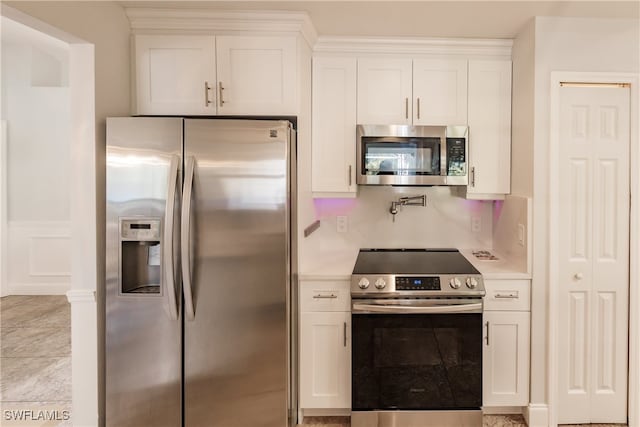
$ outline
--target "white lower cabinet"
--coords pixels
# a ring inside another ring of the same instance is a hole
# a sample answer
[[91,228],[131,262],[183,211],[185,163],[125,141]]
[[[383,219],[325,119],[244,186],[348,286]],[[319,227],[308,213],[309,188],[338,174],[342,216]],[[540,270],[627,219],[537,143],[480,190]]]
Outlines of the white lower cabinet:
[[[487,290],[487,299],[483,316],[484,326],[483,365],[483,407],[503,407],[526,406],[529,402],[530,342],[530,311],[516,311],[511,309],[518,308],[528,310],[529,281],[509,281],[497,280],[485,282]],[[492,302],[497,296],[497,301],[504,301],[506,306],[502,307]],[[487,308],[496,308],[488,311]],[[524,308],[523,303],[527,304]]]
[[299,404],[302,409],[348,409],[351,405],[351,323],[349,281],[303,282],[301,284],[300,342],[300,400]]

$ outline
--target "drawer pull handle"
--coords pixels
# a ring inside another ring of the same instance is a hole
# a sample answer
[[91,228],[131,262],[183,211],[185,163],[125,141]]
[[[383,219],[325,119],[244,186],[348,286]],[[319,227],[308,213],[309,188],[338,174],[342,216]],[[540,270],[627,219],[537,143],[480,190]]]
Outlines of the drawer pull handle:
[[338,296],[334,294],[326,295],[320,294],[318,294],[313,296],[314,299],[334,299],[338,298]]
[[513,292],[513,293],[504,294],[498,293],[495,294],[494,298],[499,299],[516,299],[518,298],[518,294],[517,292]]

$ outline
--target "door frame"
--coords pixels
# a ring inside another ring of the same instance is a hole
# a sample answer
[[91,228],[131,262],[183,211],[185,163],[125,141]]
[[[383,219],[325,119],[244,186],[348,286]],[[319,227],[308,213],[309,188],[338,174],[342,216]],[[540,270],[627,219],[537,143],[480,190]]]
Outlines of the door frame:
[[[640,77],[637,73],[597,72],[551,72],[550,91],[550,136],[549,164],[550,176],[548,189],[549,239],[548,264],[549,268],[548,287],[549,316],[547,324],[548,332],[548,351],[547,358],[549,377],[548,385],[549,421],[552,426],[557,426],[558,384],[558,334],[554,322],[559,316],[559,263],[558,259],[559,247],[559,188],[553,184],[559,182],[560,177],[559,162],[559,134],[560,82],[609,83],[627,83],[631,85],[630,96],[630,214],[630,236],[638,235],[640,231],[640,207],[638,203],[640,196],[640,159],[638,111],[639,94],[638,85]],[[640,419],[640,359],[640,290],[637,285],[640,279],[640,239],[630,239],[629,244],[629,284],[629,372],[627,410],[629,427],[640,427]]]

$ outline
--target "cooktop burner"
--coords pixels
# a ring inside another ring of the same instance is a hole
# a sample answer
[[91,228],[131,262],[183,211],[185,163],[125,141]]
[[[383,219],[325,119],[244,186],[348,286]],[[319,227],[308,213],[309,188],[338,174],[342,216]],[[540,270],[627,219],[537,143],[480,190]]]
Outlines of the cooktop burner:
[[482,277],[478,270],[456,249],[445,248],[421,249],[388,249],[361,249],[356,260],[352,276],[351,294],[355,297],[383,297],[410,296],[483,296],[485,292]]

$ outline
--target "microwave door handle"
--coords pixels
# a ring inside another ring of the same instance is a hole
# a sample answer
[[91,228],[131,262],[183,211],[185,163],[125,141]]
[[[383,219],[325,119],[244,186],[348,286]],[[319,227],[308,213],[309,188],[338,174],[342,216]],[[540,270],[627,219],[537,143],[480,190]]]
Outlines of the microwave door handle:
[[167,186],[167,194],[165,208],[165,216],[163,247],[164,281],[164,290],[168,296],[169,314],[171,320],[178,320],[178,303],[176,285],[176,280],[174,266],[174,252],[173,248],[174,232],[174,223],[175,201],[177,190],[179,166],[179,156],[173,155],[170,162]]
[[441,143],[440,156],[440,176],[448,176],[447,163],[447,144],[446,131],[446,127],[443,127],[442,132],[440,136]]
[[404,314],[442,314],[457,313],[482,312],[482,302],[477,303],[453,305],[433,306],[422,307],[418,306],[394,305],[386,305],[359,303],[352,303],[352,312],[356,313],[360,312],[375,313]]

